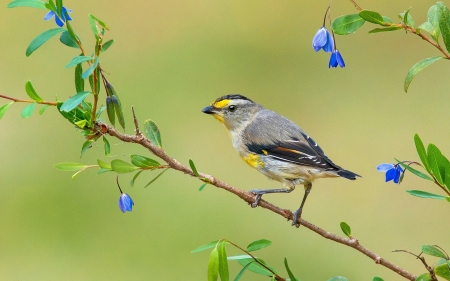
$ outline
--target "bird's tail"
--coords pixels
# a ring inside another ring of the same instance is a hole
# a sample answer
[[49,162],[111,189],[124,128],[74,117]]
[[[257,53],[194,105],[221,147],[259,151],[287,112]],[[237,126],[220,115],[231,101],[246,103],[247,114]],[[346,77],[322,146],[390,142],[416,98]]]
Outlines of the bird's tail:
[[337,172],[338,175],[344,178],[352,180],[356,180],[356,177],[361,177],[361,176],[350,171],[346,170],[341,170]]

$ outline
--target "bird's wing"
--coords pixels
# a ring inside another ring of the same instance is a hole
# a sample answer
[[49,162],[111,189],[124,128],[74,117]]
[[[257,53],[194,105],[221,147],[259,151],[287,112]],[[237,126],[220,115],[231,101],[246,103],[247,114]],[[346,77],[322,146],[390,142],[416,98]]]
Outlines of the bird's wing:
[[249,151],[257,154],[270,156],[275,159],[300,165],[315,167],[327,170],[340,170],[341,168],[332,162],[324,153],[318,144],[291,121],[273,112],[269,112],[263,117],[259,117],[256,123],[247,127],[244,131],[245,142]]

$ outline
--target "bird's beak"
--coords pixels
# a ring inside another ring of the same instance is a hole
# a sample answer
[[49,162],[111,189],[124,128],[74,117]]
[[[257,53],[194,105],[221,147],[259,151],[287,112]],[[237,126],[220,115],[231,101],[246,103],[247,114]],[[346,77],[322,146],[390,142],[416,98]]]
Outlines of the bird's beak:
[[203,114],[204,113],[209,114],[215,114],[217,113],[216,109],[212,106],[208,106],[202,109]]

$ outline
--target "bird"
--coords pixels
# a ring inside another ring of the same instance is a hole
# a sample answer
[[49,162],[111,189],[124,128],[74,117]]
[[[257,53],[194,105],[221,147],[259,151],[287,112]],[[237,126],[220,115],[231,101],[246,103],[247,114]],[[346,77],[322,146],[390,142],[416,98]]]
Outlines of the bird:
[[301,216],[306,199],[311,190],[313,181],[319,178],[342,177],[353,181],[360,175],[344,169],[332,162],[317,143],[298,126],[292,121],[266,108],[246,97],[238,94],[220,96],[209,105],[202,109],[203,113],[211,115],[225,126],[231,138],[232,144],[244,161],[270,179],[283,183],[283,188],[269,189],[253,189],[248,191],[255,195],[255,200],[251,207],[257,207],[263,195],[270,193],[289,193],[293,191],[296,185],[303,185],[305,192],[300,206],[293,214],[293,226],[300,227],[299,219]]

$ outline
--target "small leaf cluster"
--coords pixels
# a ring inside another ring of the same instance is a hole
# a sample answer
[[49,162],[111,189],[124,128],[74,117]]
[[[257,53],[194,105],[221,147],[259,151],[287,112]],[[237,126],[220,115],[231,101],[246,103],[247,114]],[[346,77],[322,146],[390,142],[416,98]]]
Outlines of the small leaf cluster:
[[422,245],[422,253],[431,256],[440,258],[432,267],[428,268],[429,272],[423,273],[415,280],[420,281],[428,281],[433,280],[432,274],[434,274],[445,279],[446,280],[450,281],[450,259],[447,253],[443,249],[436,245]]

